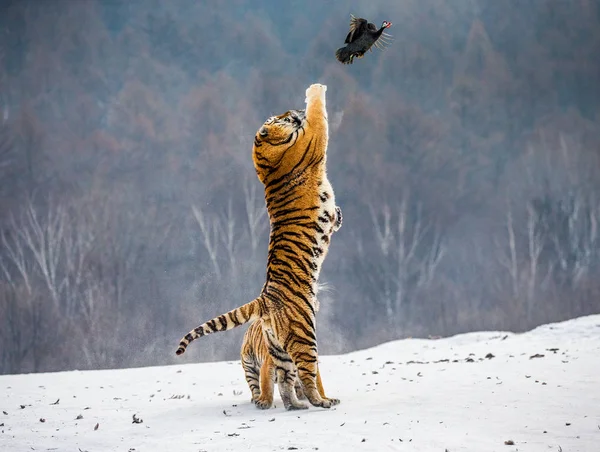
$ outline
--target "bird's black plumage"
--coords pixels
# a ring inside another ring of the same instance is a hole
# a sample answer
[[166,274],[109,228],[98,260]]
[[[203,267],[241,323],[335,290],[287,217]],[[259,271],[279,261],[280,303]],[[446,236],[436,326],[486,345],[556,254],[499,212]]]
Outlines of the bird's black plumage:
[[346,46],[339,48],[336,52],[336,58],[344,64],[352,64],[354,57],[362,58],[367,51],[371,49],[373,45],[382,49],[388,41],[389,36],[383,31],[392,25],[391,22],[384,21],[379,29],[372,23],[368,23],[366,19],[362,18],[357,18],[351,14],[350,29],[345,40]]

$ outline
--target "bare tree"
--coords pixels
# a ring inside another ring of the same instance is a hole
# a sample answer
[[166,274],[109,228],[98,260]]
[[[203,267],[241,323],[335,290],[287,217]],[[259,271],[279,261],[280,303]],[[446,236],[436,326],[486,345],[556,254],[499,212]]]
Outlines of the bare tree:
[[[4,338],[11,346],[7,348],[12,350],[8,355],[8,369],[15,369],[28,368],[24,365],[24,361],[28,356],[32,363],[31,368],[35,371],[40,370],[40,365],[49,344],[61,328],[59,324],[63,319],[56,317],[56,304],[45,302],[42,291],[38,289],[40,278],[37,266],[27,245],[20,236],[14,236],[7,232],[2,230],[1,241],[0,266],[4,283],[2,294],[4,300],[2,317],[6,325],[2,328]],[[53,323],[53,331],[45,331],[45,326],[49,323]]]
[[[0,289],[0,336],[0,350],[1,368],[9,370],[26,368],[25,362],[28,356],[33,357],[32,350],[35,346],[41,312],[35,307],[36,297],[25,285],[21,284],[7,272],[6,265],[3,264],[4,276]],[[34,369],[38,368],[34,365]]]
[[[413,216],[409,210],[409,195],[407,191],[395,212],[389,204],[384,204],[378,212],[370,203],[370,211],[373,224],[374,235],[378,253],[376,258],[380,263],[367,270],[370,278],[374,278],[372,287],[378,297],[384,298],[386,316],[391,324],[397,327],[402,314],[410,316],[411,306],[419,290],[426,287],[434,277],[436,269],[444,254],[444,247],[439,229],[433,223],[425,222],[420,205],[416,205]],[[369,257],[361,240],[359,244],[359,255],[362,262],[369,262],[369,266],[373,265],[373,252]]]
[[504,243],[495,238],[497,248],[503,251],[498,253],[498,258],[501,264],[507,271],[509,275],[512,295],[514,299],[519,299],[520,295],[520,287],[519,263],[517,253],[517,248],[514,225],[513,210],[510,202],[507,198],[506,224],[507,244]]
[[213,267],[215,274],[220,278],[221,271],[218,259],[220,228],[220,221],[218,217],[212,218],[212,221],[206,219],[203,211],[194,205],[192,205],[192,212],[200,229],[202,242],[207,252]]
[[239,237],[235,228],[236,224],[236,217],[233,211],[232,204],[232,198],[228,200],[226,213],[224,214],[220,228],[222,232],[222,239],[228,259],[228,263],[231,269],[236,269],[236,247]]
[[251,182],[247,177],[244,181],[243,189],[244,195],[244,202],[248,226],[248,230],[252,251],[256,253],[262,235],[269,228],[269,223],[266,217],[266,210],[264,200],[260,192],[257,188],[257,184]]
[[543,240],[536,225],[536,221],[535,214],[531,205],[527,205],[527,232],[528,254],[529,272],[527,276],[527,291],[526,308],[527,322],[531,323],[536,303],[536,290],[538,278],[538,274],[540,255],[543,245]]

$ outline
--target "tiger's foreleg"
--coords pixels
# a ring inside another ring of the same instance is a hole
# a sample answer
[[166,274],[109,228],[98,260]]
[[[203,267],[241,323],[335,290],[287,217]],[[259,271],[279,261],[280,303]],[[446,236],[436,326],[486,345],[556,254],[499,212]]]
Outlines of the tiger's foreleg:
[[306,118],[309,123],[313,133],[318,134],[320,143],[318,145],[318,151],[324,155],[326,152],[328,141],[328,119],[326,105],[326,96],[327,86],[320,84],[312,84],[306,91]]

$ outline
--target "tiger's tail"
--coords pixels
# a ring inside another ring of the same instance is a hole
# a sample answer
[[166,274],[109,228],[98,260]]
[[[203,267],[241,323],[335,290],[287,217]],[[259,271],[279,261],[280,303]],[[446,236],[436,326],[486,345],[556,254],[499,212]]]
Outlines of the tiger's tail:
[[183,354],[190,343],[196,339],[215,332],[220,332],[229,330],[261,317],[260,312],[260,296],[254,300],[248,303],[208,321],[192,330],[181,339],[176,354],[179,355]]

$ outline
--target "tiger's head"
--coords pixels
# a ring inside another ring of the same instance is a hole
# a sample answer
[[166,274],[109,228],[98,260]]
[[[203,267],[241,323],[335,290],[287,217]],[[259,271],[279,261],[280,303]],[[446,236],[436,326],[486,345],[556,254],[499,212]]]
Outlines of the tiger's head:
[[296,143],[300,134],[303,134],[306,123],[306,117],[305,110],[291,110],[279,116],[273,116],[266,120],[257,132],[254,138],[253,153],[253,158],[255,166],[259,179],[264,183],[267,176],[286,162],[286,152],[290,150]]

